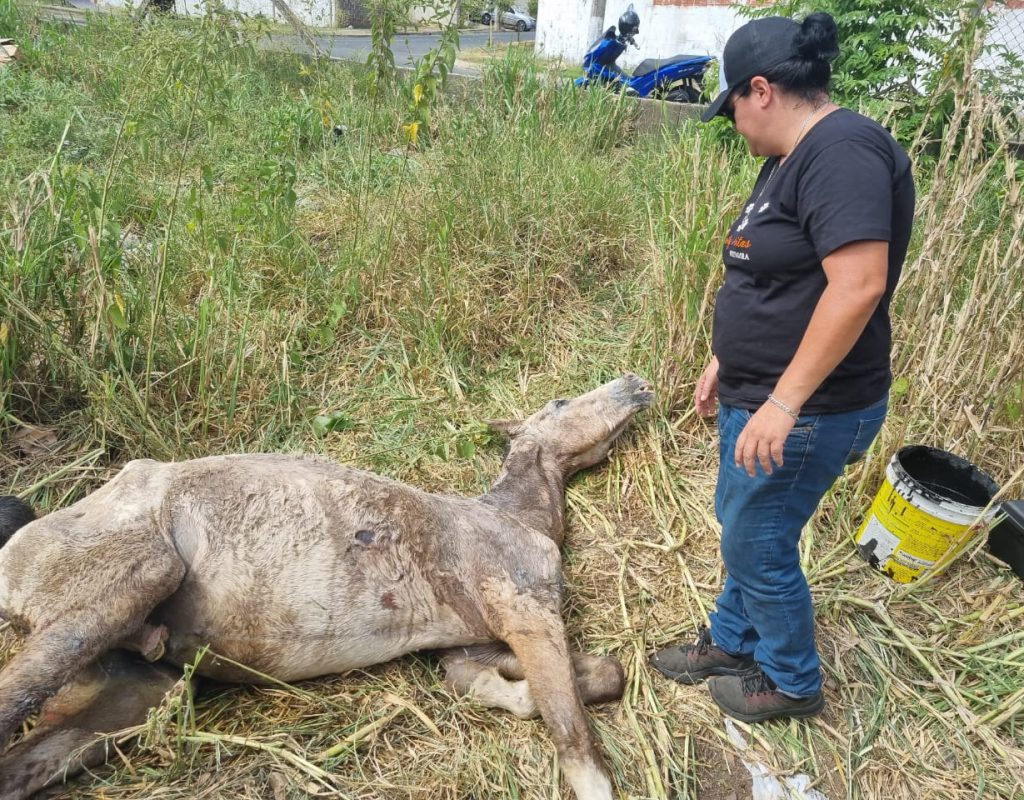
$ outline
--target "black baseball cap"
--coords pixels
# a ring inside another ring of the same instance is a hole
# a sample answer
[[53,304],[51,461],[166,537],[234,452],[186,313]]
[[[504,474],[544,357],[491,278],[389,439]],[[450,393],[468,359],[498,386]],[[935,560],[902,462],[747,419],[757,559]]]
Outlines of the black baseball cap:
[[720,93],[701,116],[702,122],[708,122],[720,113],[731,92],[738,86],[757,75],[762,75],[772,68],[796,55],[794,44],[797,35],[801,29],[800,25],[792,19],[775,16],[752,20],[736,30],[728,39],[720,63]]

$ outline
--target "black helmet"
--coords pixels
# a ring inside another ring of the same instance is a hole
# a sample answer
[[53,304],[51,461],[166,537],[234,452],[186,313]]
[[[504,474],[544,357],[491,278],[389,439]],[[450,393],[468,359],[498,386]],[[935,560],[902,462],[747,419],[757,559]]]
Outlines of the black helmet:
[[640,21],[638,15],[635,11],[631,3],[626,11],[619,17],[618,22],[619,33],[623,36],[632,36],[638,33]]

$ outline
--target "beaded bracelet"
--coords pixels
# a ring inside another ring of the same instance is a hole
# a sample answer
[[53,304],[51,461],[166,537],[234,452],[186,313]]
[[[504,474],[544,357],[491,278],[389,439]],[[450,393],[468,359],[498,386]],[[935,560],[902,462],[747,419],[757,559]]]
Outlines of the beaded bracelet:
[[788,415],[795,420],[799,418],[799,413],[770,393],[767,397],[768,401],[783,411]]

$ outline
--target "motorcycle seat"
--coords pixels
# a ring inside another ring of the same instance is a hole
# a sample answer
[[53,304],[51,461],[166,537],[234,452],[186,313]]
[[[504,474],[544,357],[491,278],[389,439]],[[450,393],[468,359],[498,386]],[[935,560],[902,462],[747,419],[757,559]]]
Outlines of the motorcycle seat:
[[633,72],[633,77],[639,77],[653,72],[659,69],[673,64],[696,59],[704,59],[709,57],[701,55],[678,55],[667,58],[655,58],[647,59],[640,63]]

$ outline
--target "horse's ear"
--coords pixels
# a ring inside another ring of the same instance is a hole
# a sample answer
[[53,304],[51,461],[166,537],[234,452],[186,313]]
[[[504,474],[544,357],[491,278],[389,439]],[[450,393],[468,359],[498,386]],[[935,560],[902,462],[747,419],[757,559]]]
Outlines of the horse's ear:
[[504,434],[511,439],[523,431],[523,422],[519,420],[488,420],[487,424],[491,429]]

